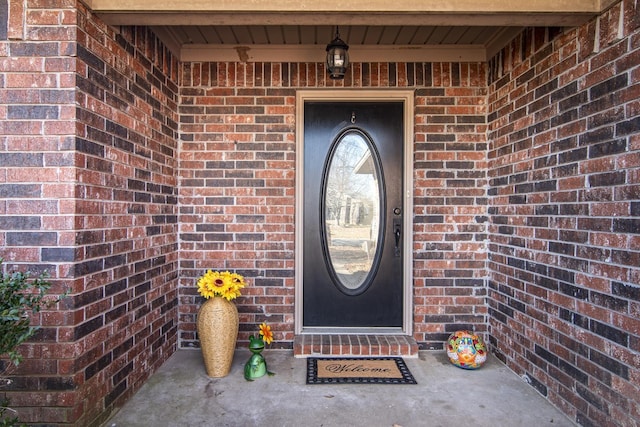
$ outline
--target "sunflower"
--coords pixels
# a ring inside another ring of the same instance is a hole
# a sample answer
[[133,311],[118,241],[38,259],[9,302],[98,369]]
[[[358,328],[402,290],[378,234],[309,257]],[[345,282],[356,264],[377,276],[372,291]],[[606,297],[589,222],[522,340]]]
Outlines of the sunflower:
[[244,279],[241,275],[227,271],[222,272],[209,270],[197,281],[198,291],[206,300],[212,297],[220,296],[230,301],[241,295],[240,289],[242,289],[245,285]]
[[222,292],[221,296],[225,298],[229,301],[230,301],[240,295],[240,291],[231,286],[225,288]]
[[271,344],[273,340],[273,334],[271,330],[270,326],[265,323],[262,323],[259,327],[260,330],[259,333],[262,337],[263,341],[267,344]]

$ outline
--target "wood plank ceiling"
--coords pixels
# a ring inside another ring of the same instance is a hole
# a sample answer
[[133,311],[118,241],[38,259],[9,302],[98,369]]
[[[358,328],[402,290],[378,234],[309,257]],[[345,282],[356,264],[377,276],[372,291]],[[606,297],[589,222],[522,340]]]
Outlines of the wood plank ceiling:
[[[181,59],[193,59],[193,56],[206,55],[209,60],[235,60],[235,47],[242,46],[252,47],[253,60],[266,60],[256,52],[259,47],[276,46],[281,48],[278,53],[271,50],[265,55],[287,55],[285,60],[310,61],[315,59],[301,53],[305,49],[316,54],[316,59],[322,61],[325,47],[335,36],[337,28],[340,36],[349,46],[354,60],[380,60],[372,49],[388,60],[390,50],[394,52],[392,56],[395,60],[404,60],[398,57],[404,50],[411,53],[413,60],[427,53],[438,56],[432,49],[445,50],[447,58],[458,60],[460,55],[470,60],[485,60],[487,51],[494,53],[520,31],[522,27],[482,26],[372,26],[334,26],[266,25],[200,26],[153,26],[154,30],[167,45],[180,52]],[[359,49],[360,45],[367,50]]]
[[[273,26],[261,25],[237,25],[233,26],[224,25],[220,26],[167,26],[166,31],[183,44],[260,45],[283,45],[326,44],[335,37],[336,27],[324,25],[316,26],[284,25]],[[338,27],[341,38],[351,45],[451,45],[486,44],[491,42],[502,27],[487,26],[368,26],[354,26]]]

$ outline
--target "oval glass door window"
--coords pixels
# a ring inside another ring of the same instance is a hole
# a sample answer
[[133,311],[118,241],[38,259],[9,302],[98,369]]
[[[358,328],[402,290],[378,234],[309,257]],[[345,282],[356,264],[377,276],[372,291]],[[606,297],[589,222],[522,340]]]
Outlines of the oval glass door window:
[[341,136],[334,145],[325,172],[325,182],[323,197],[324,244],[328,254],[328,263],[339,288],[349,294],[356,294],[365,291],[376,269],[380,236],[381,212],[381,196],[380,163],[371,143],[360,132],[350,131]]

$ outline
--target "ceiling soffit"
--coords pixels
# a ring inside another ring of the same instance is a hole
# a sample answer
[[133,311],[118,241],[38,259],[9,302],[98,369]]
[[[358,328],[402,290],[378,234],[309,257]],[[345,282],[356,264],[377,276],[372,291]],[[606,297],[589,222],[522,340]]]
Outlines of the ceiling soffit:
[[324,46],[335,36],[335,25],[339,25],[341,37],[351,46],[350,53],[353,62],[398,61],[483,61],[491,57],[505,45],[524,27],[534,26],[569,27],[581,25],[616,0],[531,0],[520,2],[509,0],[460,0],[455,2],[439,0],[394,0],[353,0],[341,6],[341,11],[330,10],[331,4],[314,0],[222,0],[218,1],[204,0],[181,1],[155,0],[87,0],[89,7],[109,25],[150,25],[161,39],[183,61],[237,61],[324,62]]

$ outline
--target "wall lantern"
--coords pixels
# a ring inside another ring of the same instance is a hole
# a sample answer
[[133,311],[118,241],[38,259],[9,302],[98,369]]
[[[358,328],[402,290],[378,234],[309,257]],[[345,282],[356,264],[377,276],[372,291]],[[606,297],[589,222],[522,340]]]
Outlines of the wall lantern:
[[348,52],[349,46],[344,41],[340,39],[338,28],[336,26],[336,37],[327,45],[326,50],[327,54],[326,59],[327,71],[330,75],[330,79],[343,79],[349,63],[349,57]]

